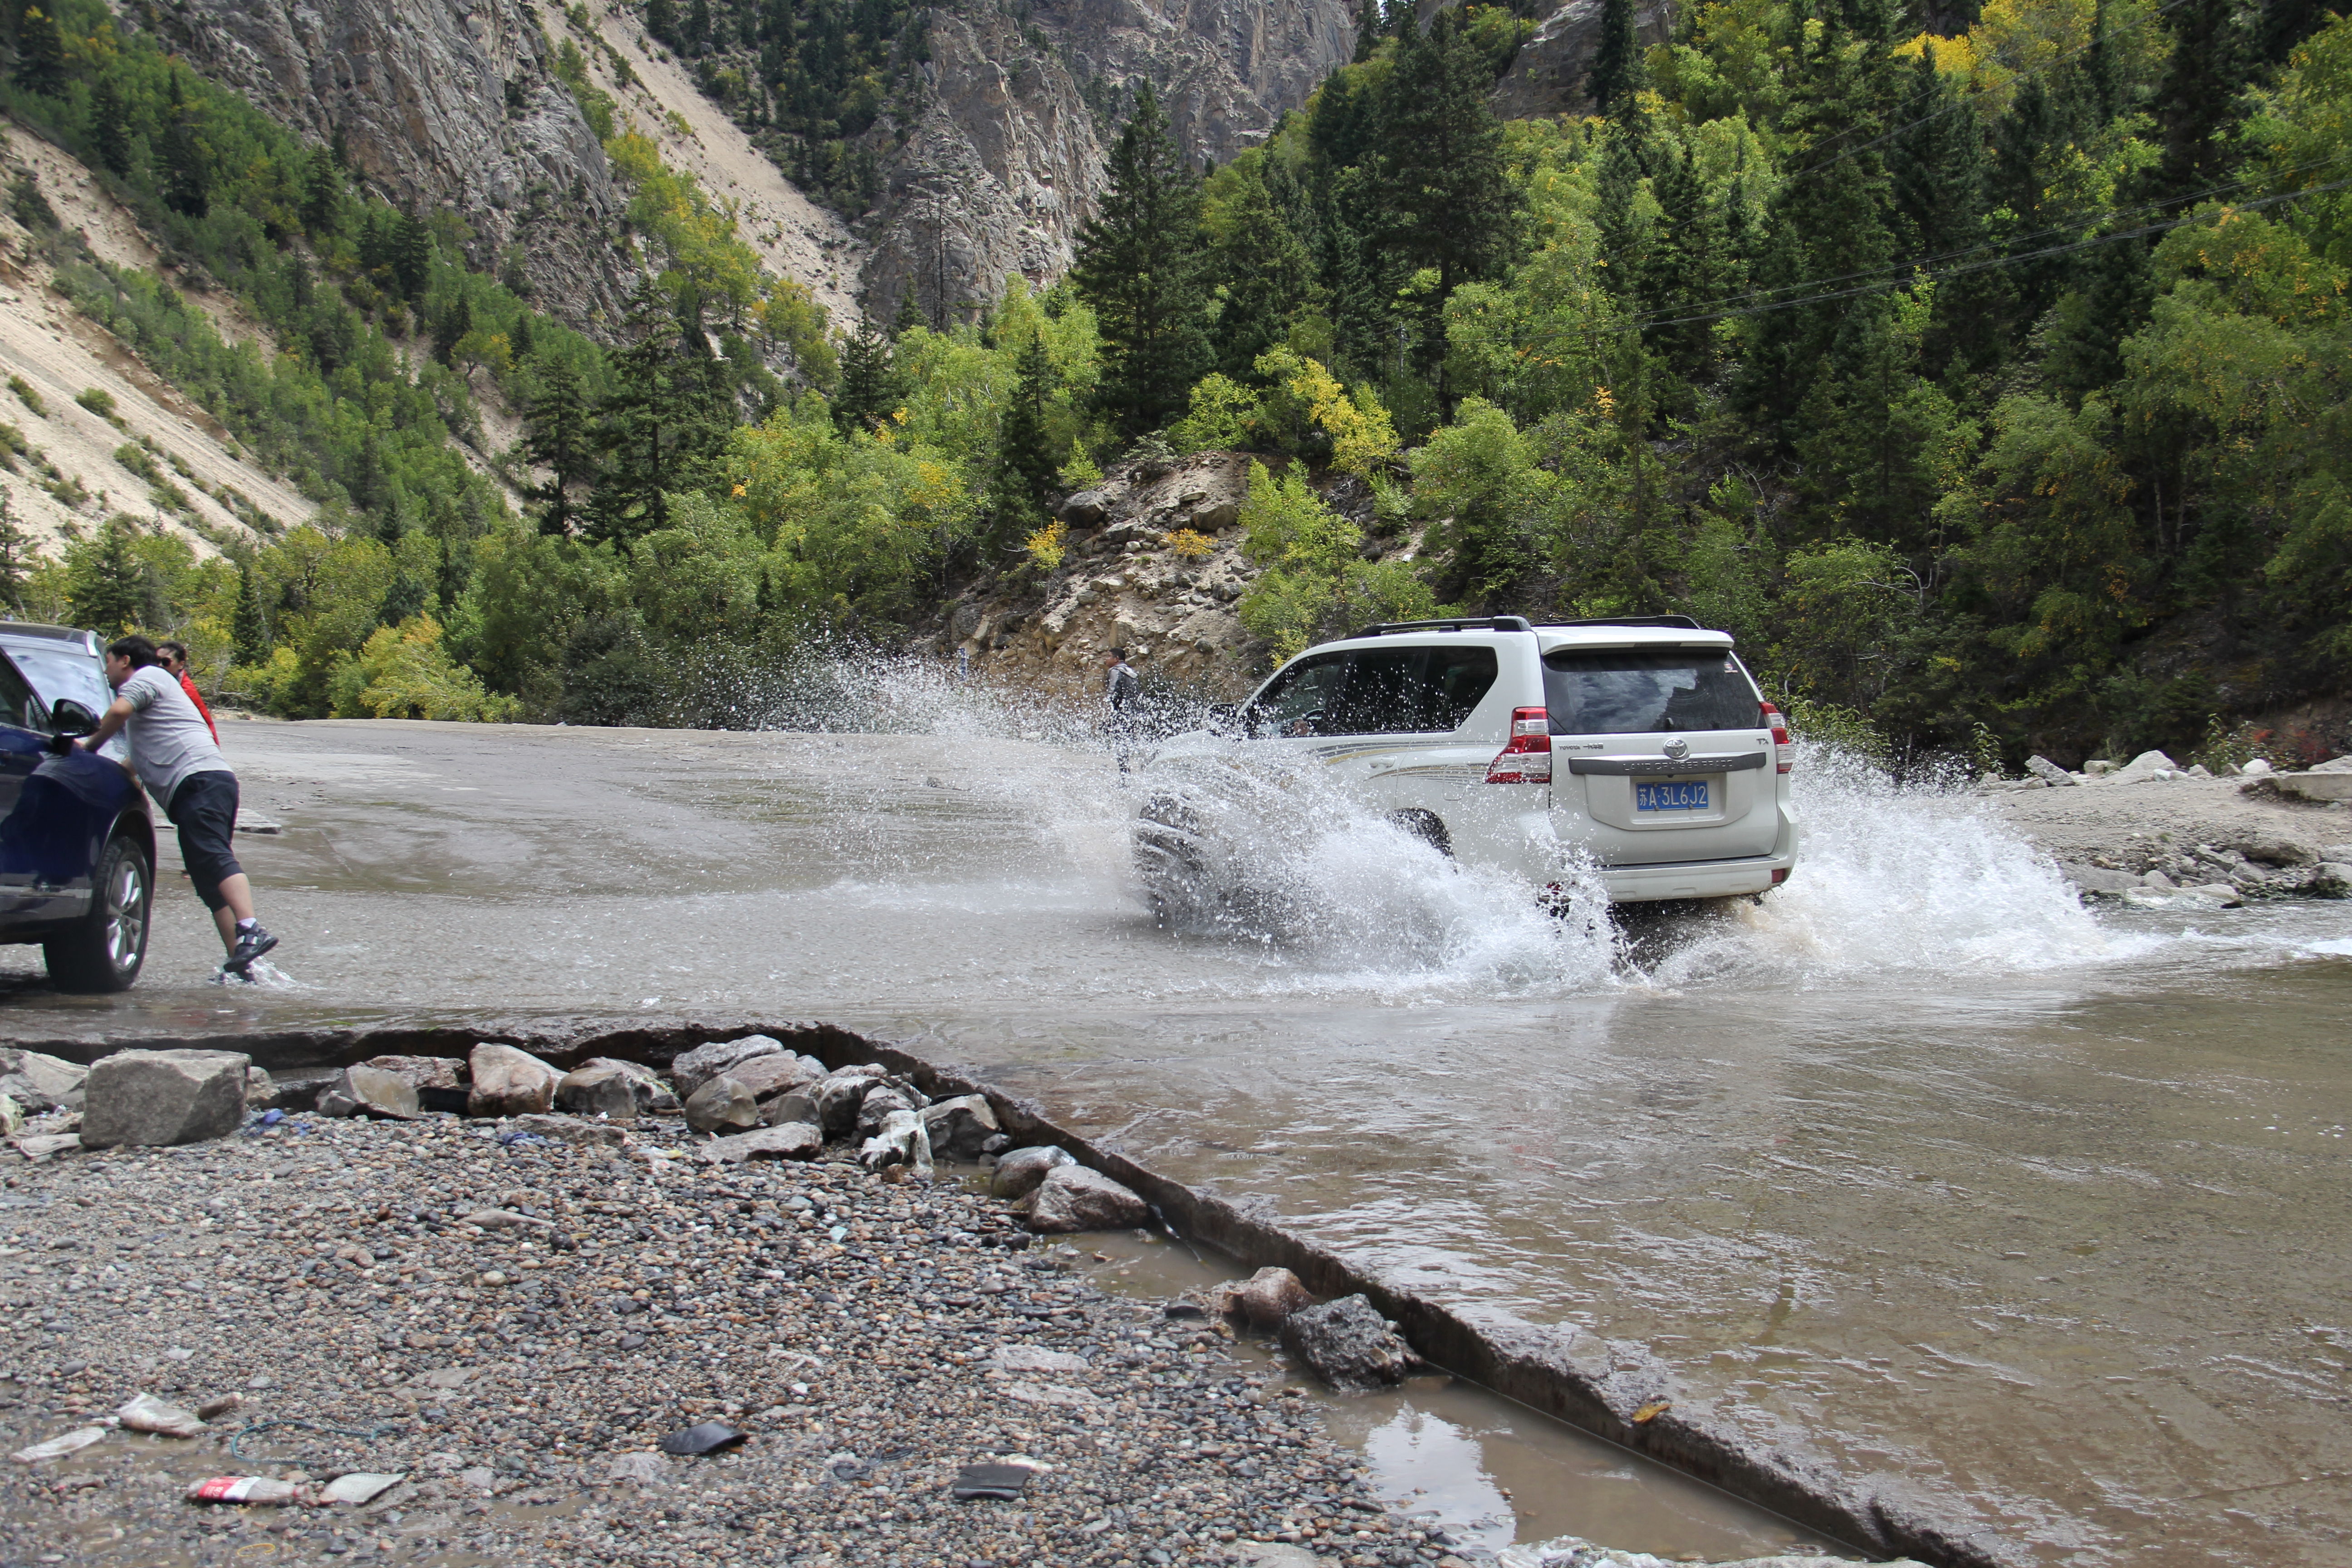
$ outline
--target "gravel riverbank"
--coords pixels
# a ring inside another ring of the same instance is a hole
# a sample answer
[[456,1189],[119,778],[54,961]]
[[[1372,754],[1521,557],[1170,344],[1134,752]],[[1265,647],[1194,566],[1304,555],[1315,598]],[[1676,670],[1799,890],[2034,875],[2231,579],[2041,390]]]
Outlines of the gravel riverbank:
[[[101,1563],[309,1559],[965,1563],[1222,1562],[1244,1536],[1340,1548],[1351,1562],[1443,1561],[1443,1551],[1391,1524],[1294,1400],[1243,1374],[1216,1332],[1072,1282],[1063,1257],[993,1244],[1023,1239],[994,1205],[951,1185],[888,1184],[845,1162],[711,1170],[593,1146],[501,1142],[490,1126],[322,1121],[301,1116],[263,1134],[184,1149],[79,1156],[26,1169],[7,1193],[10,1263],[11,1450],[81,1425],[142,1391],[188,1404],[238,1391],[245,1406],[193,1442],[118,1434],[67,1460],[8,1468],[5,1555]],[[291,1472],[231,1458],[226,1440],[247,1423],[289,1417],[380,1435],[365,1439],[287,1426],[249,1436],[246,1453],[306,1458],[313,1478],[350,1468],[411,1477],[364,1510],[191,1507],[180,1496],[198,1475]],[[953,1502],[946,1489],[962,1465],[1007,1459],[1039,1467],[1019,1501]],[[726,1458],[677,1460],[655,1450],[664,1434],[713,1419],[753,1434]]]
[[[0,1430],[10,1451],[95,1425],[142,1392],[189,1407],[235,1394],[242,1403],[189,1440],[112,1431],[68,1458],[0,1466],[0,1560],[107,1565],[273,1562],[893,1564],[1451,1563],[1469,1560],[1381,1507],[1294,1384],[1234,1358],[1223,1327],[1101,1293],[1073,1273],[1084,1252],[1034,1242],[995,1204],[956,1181],[890,1183],[843,1160],[717,1167],[661,1156],[676,1131],[643,1125],[628,1146],[518,1140],[508,1122],[340,1121],[300,1115],[208,1144],[10,1161],[0,1205]],[[351,1470],[407,1476],[365,1508],[205,1506],[183,1500],[192,1481],[218,1474],[322,1479]],[[988,1461],[1032,1472],[1018,1500],[955,1501],[949,1491],[962,1467]],[[751,1435],[730,1453],[688,1460],[656,1451],[664,1435],[714,1420]]]

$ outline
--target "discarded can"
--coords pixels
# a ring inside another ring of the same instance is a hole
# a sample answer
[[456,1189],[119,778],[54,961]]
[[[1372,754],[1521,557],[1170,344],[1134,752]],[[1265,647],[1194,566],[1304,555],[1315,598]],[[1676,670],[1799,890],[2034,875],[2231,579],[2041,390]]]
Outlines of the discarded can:
[[186,1501],[201,1503],[223,1503],[280,1506],[303,1501],[303,1489],[296,1483],[258,1477],[215,1477],[195,1483],[185,1494]]

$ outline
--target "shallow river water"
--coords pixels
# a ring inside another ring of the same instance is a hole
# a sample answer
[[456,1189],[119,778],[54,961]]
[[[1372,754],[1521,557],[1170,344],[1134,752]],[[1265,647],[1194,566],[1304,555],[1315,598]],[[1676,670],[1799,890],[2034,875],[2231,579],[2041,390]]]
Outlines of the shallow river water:
[[[1305,898],[1275,931],[1156,929],[1128,875],[1123,793],[1104,760],[1019,717],[957,710],[925,735],[748,735],[363,723],[234,723],[225,736],[255,809],[288,830],[239,841],[282,949],[269,986],[216,987],[210,934],[170,855],[149,973],[127,999],[61,999],[37,984],[31,950],[0,950],[0,1031],[21,1037],[516,1013],[832,1020],[964,1064],[1165,1173],[1257,1203],[1381,1273],[1495,1320],[1570,1327],[1645,1348],[1671,1368],[1676,1399],[2051,1563],[2352,1563],[2352,1189],[2345,1135],[2352,1116],[2352,904],[2296,903],[2200,914],[2084,911],[2028,845],[1965,802],[1902,797],[1814,764],[1800,770],[1809,842],[1792,883],[1734,920],[1636,922],[1630,936],[1538,912],[1523,890],[1462,873],[1378,825],[1327,817],[1295,848]],[[1712,1551],[1706,1531],[1646,1540],[1629,1523],[1616,1544]],[[1392,1441],[1423,1442],[1417,1412]]]

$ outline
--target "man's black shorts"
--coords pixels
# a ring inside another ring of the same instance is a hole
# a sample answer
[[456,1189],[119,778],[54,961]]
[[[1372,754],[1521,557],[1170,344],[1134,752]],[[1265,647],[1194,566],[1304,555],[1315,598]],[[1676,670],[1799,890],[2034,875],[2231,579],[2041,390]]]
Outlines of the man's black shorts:
[[177,829],[179,848],[194,889],[208,909],[217,910],[226,905],[218,889],[221,882],[243,870],[233,852],[232,843],[239,801],[238,783],[234,773],[215,770],[196,773],[183,780],[165,806],[166,816]]

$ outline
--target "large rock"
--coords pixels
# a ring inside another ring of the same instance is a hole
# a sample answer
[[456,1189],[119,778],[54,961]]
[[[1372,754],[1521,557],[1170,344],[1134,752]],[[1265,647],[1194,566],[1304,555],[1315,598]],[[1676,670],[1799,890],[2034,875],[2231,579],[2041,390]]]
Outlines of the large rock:
[[827,1137],[843,1136],[853,1130],[866,1096],[879,1080],[888,1075],[880,1066],[866,1064],[835,1070],[807,1088],[806,1091],[817,1109],[822,1128]]
[[378,1116],[396,1120],[417,1120],[422,1114],[417,1088],[395,1072],[362,1065],[347,1068],[334,1084],[320,1096],[316,1108],[320,1114],[332,1117]]
[[1053,1168],[1035,1190],[1026,1219],[1032,1230],[1055,1234],[1129,1228],[1145,1224],[1151,1217],[1149,1206],[1138,1194],[1105,1175],[1072,1163]]
[[2025,766],[2028,773],[2053,787],[2076,786],[2081,782],[2065,769],[2037,753],[2027,760]]
[[2146,752],[2137,756],[2129,763],[2106,776],[2105,783],[2111,784],[2130,784],[2155,780],[2161,774],[2168,776],[2181,773],[2180,766],[2160,750]]
[[901,1112],[913,1112],[915,1109],[910,1099],[892,1085],[877,1084],[867,1092],[861,1101],[855,1131],[861,1138],[871,1138],[892,1115]]
[[1076,1163],[1072,1156],[1065,1150],[1053,1146],[1034,1146],[1009,1152],[999,1158],[991,1181],[991,1195],[1001,1200],[1018,1200],[1031,1194],[1054,1169]]
[[1314,1304],[1315,1298],[1290,1270],[1278,1267],[1263,1268],[1232,1291],[1233,1310],[1252,1325],[1261,1329],[1275,1329],[1295,1313]]
[[824,1140],[815,1126],[803,1123],[789,1123],[712,1140],[696,1147],[697,1156],[709,1162],[732,1163],[762,1159],[814,1159],[823,1152]]
[[804,1124],[817,1129],[822,1139],[821,1116],[814,1100],[804,1092],[794,1091],[776,1096],[762,1105],[762,1120],[768,1125]]
[[800,1089],[824,1077],[825,1068],[811,1059],[787,1052],[767,1053],[736,1064],[726,1069],[727,1076],[736,1079],[754,1099],[763,1102],[778,1095]]
[[545,1061],[509,1045],[486,1043],[476,1046],[468,1058],[470,1083],[467,1114],[475,1117],[508,1117],[547,1112],[552,1109],[554,1090],[563,1075]]
[[929,1177],[933,1172],[932,1152],[920,1118],[910,1107],[889,1110],[875,1132],[865,1140],[860,1151],[860,1161],[867,1169],[877,1171],[897,1165],[910,1166],[918,1176]]
[[0,1048],[0,1093],[15,1100],[26,1112],[33,1114],[54,1109],[80,1110],[82,1103],[82,1090],[89,1068],[36,1051]]
[[985,1096],[974,1094],[940,1100],[921,1111],[934,1156],[964,1161],[976,1160],[984,1151],[984,1145],[1002,1131]]
[[657,1085],[626,1071],[619,1063],[606,1063],[584,1066],[564,1075],[555,1088],[553,1104],[557,1110],[580,1116],[599,1116],[614,1121],[633,1121],[649,1110]]
[[1357,1294],[1293,1312],[1283,1323],[1280,1339],[1285,1349],[1336,1389],[1359,1392],[1399,1384],[1412,1371],[1417,1360],[1403,1341],[1362,1295]]
[[242,1123],[249,1057],[242,1053],[178,1049],[161,1051],[124,1051],[100,1059],[85,1079],[80,1142],[87,1147],[175,1145],[226,1136]]
[[2280,773],[2270,775],[2275,786],[2282,794],[2317,803],[2352,802],[2352,771],[2340,770],[2331,763],[2297,773]]
[[783,1053],[782,1042],[761,1034],[733,1040],[706,1043],[675,1058],[670,1065],[670,1076],[679,1095],[689,1098],[710,1080],[755,1058]]
[[628,1138],[625,1129],[607,1122],[584,1121],[572,1115],[551,1113],[525,1115],[515,1119],[515,1131],[534,1134],[562,1142],[614,1148],[622,1147]]
[[701,1132],[735,1133],[759,1127],[763,1123],[761,1109],[750,1092],[730,1074],[722,1074],[698,1088],[686,1100],[684,1115],[689,1128]]
[[465,1063],[451,1058],[397,1055],[386,1055],[369,1059],[363,1066],[394,1073],[419,1090],[430,1089],[455,1090],[465,1089]]

